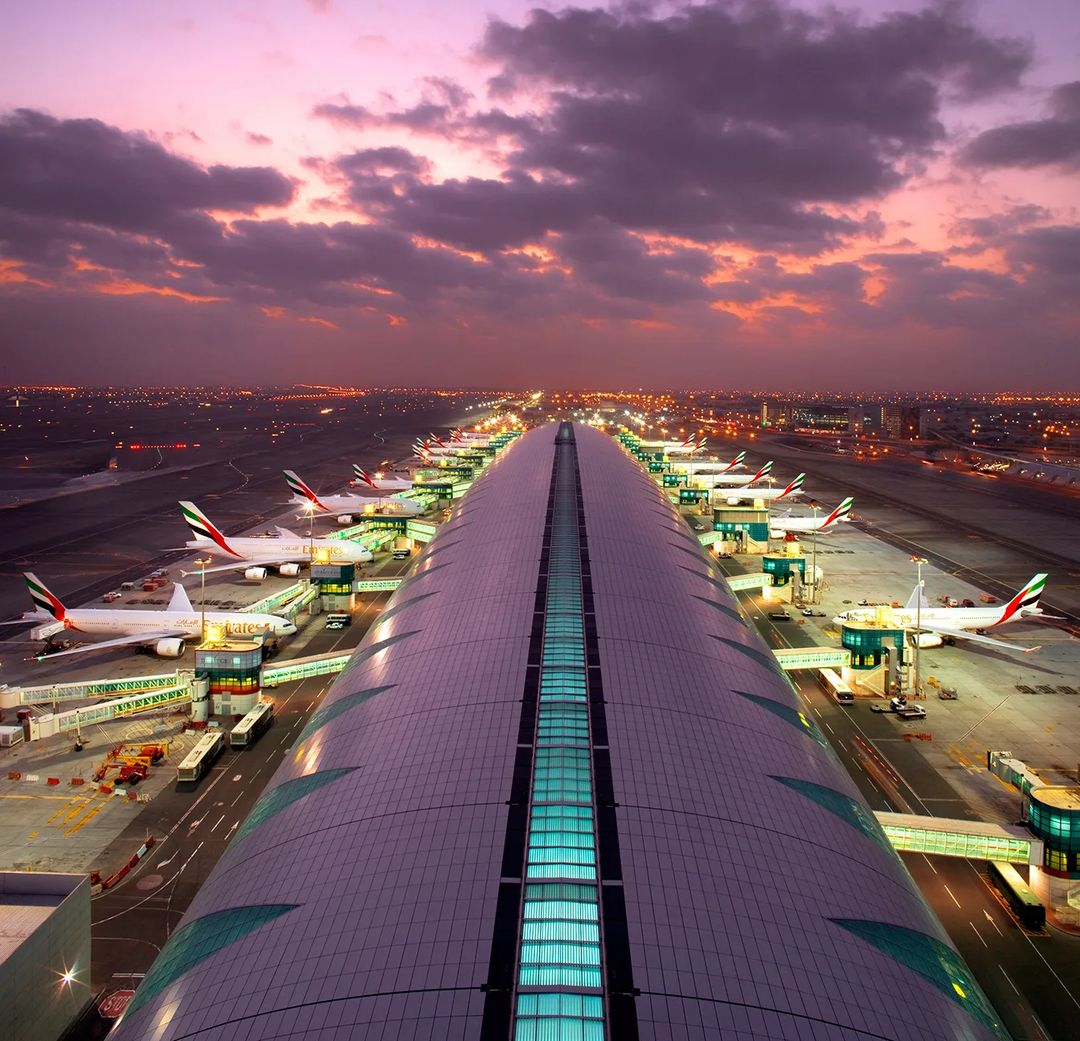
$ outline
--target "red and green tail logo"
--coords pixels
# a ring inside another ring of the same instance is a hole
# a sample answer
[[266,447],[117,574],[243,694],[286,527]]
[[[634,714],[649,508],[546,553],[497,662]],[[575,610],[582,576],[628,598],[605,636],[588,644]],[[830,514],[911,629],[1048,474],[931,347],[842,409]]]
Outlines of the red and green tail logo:
[[192,502],[180,501],[182,515],[197,542],[212,542],[227,554],[242,559],[242,555],[233,550],[228,544],[224,536],[202,512]]
[[1048,574],[1037,574],[1026,586],[1021,589],[1005,607],[1001,617],[994,624],[999,625],[1009,620],[1026,609],[1031,610],[1037,608],[1039,600],[1044,589]]
[[59,621],[65,621],[66,613],[64,606],[59,599],[55,597],[39,579],[33,573],[24,573],[24,577],[28,587],[31,598],[36,608],[49,614]]
[[354,473],[357,478],[364,483],[373,488],[377,488],[376,484],[368,473],[356,464],[354,464],[353,467]]
[[741,464],[744,460],[746,455],[746,451],[740,451],[737,455],[725,468],[724,472],[730,471]]
[[748,484],[752,484],[769,474],[772,468],[773,462],[770,460],[765,463],[757,472],[754,476],[749,479]]
[[294,471],[288,470],[283,472],[289,488],[295,496],[314,505],[317,509],[327,510],[326,506],[321,502],[317,496]]
[[800,473],[777,497],[777,501],[786,497],[794,492],[802,486],[805,477],[805,473]]
[[850,511],[853,504],[853,497],[848,497],[826,518],[821,527],[823,529],[846,517]]

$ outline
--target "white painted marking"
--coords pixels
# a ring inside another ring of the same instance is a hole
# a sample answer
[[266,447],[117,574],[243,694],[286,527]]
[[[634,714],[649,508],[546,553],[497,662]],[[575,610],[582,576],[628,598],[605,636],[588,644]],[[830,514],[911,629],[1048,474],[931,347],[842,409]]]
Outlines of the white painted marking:
[[982,943],[984,947],[988,947],[988,945],[981,935],[973,922],[969,922],[969,923],[975,932],[977,936]]
[[159,863],[157,866],[159,869],[164,867],[171,863],[175,858],[176,854],[167,859]]
[[921,854],[933,873],[937,874],[937,871],[932,862],[925,854]]
[[223,813],[211,828],[210,830],[211,834],[221,822],[224,818],[225,814]]
[[1003,967],[999,963],[999,968],[1006,980],[1012,988],[1017,995],[1021,994],[1018,989],[1006,972]]
[[948,885],[943,883],[943,886],[945,890],[958,908],[962,907],[960,903],[949,888]]
[[835,732],[829,723],[826,721],[824,724],[825,726],[829,731],[831,733],[835,736]]
[[988,911],[984,910],[984,915],[987,921],[992,925],[994,929],[998,932],[999,936],[1004,936],[997,924],[995,920]]
[[200,842],[200,843],[184,862],[177,873],[177,876],[182,873],[185,868],[198,853],[204,844],[204,842]]

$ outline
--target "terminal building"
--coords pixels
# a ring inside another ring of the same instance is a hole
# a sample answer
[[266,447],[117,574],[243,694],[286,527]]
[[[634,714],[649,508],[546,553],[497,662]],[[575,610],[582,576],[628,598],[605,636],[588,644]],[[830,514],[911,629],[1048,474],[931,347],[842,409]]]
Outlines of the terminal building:
[[588,427],[555,423],[535,430],[490,465],[417,562],[310,719],[139,988],[115,1037],[119,1041],[301,1039],[528,1041],[660,1041],[664,1039],[979,1041],[1007,1037],[998,1019],[813,720],[683,520],[649,476],[611,438]]

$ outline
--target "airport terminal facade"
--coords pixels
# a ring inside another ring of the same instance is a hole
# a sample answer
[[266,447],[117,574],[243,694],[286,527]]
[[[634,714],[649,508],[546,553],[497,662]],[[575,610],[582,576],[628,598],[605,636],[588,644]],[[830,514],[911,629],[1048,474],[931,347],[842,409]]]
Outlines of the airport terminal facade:
[[311,718],[137,992],[118,1039],[481,1039],[485,1041],[626,1041],[675,1038],[804,1039],[1004,1039],[995,1015],[789,682],[682,520],[648,476],[606,434],[564,423],[532,430],[484,473],[419,560]]

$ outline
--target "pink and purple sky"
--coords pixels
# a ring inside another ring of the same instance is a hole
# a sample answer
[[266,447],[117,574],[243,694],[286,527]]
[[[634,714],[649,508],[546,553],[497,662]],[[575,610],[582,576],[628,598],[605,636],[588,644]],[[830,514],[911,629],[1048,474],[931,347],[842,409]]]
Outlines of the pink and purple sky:
[[626,3],[610,7],[458,2],[174,2],[43,0],[5,10],[0,54],[0,332],[5,381],[157,384],[318,382],[495,386],[590,386],[1080,390],[1080,7],[1075,0],[991,0],[970,4],[869,0],[843,7],[814,2]]

